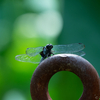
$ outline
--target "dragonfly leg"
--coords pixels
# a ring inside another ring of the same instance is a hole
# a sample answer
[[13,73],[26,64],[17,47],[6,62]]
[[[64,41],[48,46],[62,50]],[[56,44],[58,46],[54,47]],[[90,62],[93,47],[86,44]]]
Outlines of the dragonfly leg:
[[50,57],[52,53],[54,55],[51,51],[50,54],[46,57]]
[[52,51],[51,54],[55,55]]

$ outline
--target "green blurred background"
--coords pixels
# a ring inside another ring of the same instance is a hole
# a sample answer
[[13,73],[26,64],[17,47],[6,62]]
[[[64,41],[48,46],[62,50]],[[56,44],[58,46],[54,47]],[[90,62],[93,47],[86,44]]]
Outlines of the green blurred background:
[[[23,62],[19,62],[15,60],[15,56],[19,54],[24,54],[26,49],[26,48],[31,47],[44,46],[49,43],[54,44],[61,44],[80,43],[84,43],[86,47],[85,48],[86,55],[83,57],[86,59],[95,67],[99,75],[100,73],[100,39],[100,0],[15,0],[0,0],[0,100],[31,100],[30,91],[30,83],[32,75],[38,64],[35,64]],[[60,72],[54,75],[51,79],[49,85],[49,91],[50,95],[53,100],[78,100],[81,95],[83,90],[83,86],[79,78],[74,74],[66,71],[67,72]]]

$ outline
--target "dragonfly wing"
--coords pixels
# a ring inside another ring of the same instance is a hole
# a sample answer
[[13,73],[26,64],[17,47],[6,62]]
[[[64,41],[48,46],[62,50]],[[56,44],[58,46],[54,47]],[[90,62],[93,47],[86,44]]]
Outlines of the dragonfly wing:
[[30,56],[35,56],[40,53],[43,49],[43,47],[37,47],[35,48],[31,47],[26,49],[26,54]]
[[28,62],[35,63],[39,63],[41,58],[40,54],[39,54],[34,57],[30,56],[26,54],[20,54],[22,55],[18,55],[14,58],[17,60],[23,62]]
[[73,53],[80,56],[84,56],[85,54],[85,52],[84,51],[80,51],[75,53]]
[[78,52],[84,49],[85,47],[85,45],[81,43],[72,43],[74,44],[62,45],[54,45],[52,50],[54,54],[63,53],[73,53]]

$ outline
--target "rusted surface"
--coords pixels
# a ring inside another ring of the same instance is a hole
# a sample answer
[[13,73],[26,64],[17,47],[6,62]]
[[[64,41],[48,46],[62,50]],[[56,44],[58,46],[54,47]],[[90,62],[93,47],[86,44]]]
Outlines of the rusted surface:
[[75,73],[81,80],[83,84],[83,89],[84,87],[83,93],[80,99],[78,100],[99,100],[99,77],[95,69],[88,61],[81,57],[73,54],[61,54],[57,55],[50,57],[42,62],[42,63],[38,65],[38,66],[33,74],[31,82],[30,90],[31,88],[31,94],[32,100],[52,100],[49,95],[48,90],[48,84],[51,77],[56,73],[60,71],[69,71]]

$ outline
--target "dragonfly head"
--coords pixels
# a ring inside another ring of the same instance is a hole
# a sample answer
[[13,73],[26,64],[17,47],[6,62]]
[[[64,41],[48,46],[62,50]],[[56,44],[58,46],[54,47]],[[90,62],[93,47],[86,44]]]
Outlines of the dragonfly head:
[[50,50],[53,48],[53,45],[51,44],[47,44],[46,47],[49,51]]

